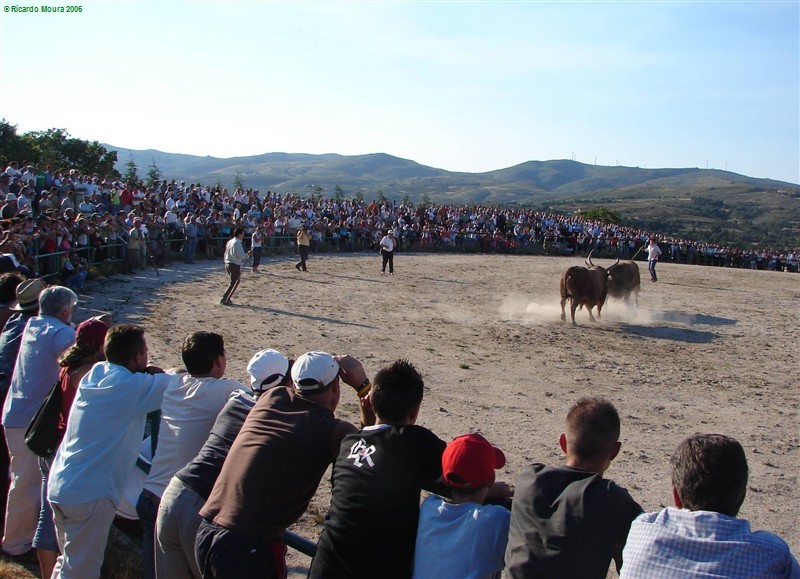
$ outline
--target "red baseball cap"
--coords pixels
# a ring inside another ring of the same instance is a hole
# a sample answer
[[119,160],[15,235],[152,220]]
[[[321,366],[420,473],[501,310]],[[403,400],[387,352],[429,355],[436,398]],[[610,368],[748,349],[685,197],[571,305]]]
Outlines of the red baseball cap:
[[442,463],[443,479],[447,485],[456,488],[481,488],[492,484],[495,479],[495,470],[503,467],[506,461],[504,453],[478,433],[472,433],[458,437],[448,444],[442,456]]
[[109,327],[104,322],[94,319],[89,319],[79,324],[76,328],[76,343],[82,343],[94,348],[99,349],[103,347],[104,341]]

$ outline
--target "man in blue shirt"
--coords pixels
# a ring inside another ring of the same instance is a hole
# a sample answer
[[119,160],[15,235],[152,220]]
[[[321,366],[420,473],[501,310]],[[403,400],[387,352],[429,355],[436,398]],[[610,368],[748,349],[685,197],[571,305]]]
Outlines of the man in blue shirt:
[[75,341],[75,329],[70,325],[78,296],[67,287],[53,286],[42,291],[39,300],[40,315],[30,318],[23,332],[10,386],[3,408],[2,420],[11,460],[11,485],[7,501],[5,531],[3,539],[3,548],[9,555],[20,555],[30,551],[37,524],[40,503],[41,475],[37,456],[28,449],[25,443],[25,432],[33,417],[59,375],[58,357]]
[[143,327],[125,324],[113,327],[108,332],[104,347],[106,362],[97,363],[80,382],[62,443],[55,456],[48,485],[48,496],[53,508],[58,542],[61,552],[53,574],[54,578],[89,579],[99,577],[109,530],[125,483],[134,468],[148,413],[160,408],[164,392],[176,376],[148,366],[148,351]]

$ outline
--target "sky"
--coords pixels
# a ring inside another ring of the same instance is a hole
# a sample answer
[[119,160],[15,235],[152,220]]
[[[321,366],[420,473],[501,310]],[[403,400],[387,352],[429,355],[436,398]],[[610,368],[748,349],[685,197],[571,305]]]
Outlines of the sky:
[[74,137],[111,144],[120,151],[142,149],[225,158],[275,152],[356,155],[382,152],[450,171],[481,172],[509,167],[530,160],[572,159],[589,164],[654,168],[691,167],[725,169],[745,175],[800,183],[800,1],[710,2],[441,2],[91,1],[72,4],[82,11],[67,13],[22,13],[10,11],[16,6],[67,6],[50,0],[20,1],[0,11],[0,114],[21,132],[63,127]]

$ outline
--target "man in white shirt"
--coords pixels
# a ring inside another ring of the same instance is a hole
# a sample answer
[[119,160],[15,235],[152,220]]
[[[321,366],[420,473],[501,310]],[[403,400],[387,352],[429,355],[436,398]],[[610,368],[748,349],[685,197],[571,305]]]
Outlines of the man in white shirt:
[[662,252],[656,242],[656,238],[651,237],[649,241],[648,252],[648,266],[651,277],[651,282],[657,282],[656,265]]
[[387,234],[380,240],[380,247],[382,258],[382,269],[381,273],[385,275],[387,265],[388,263],[390,275],[393,275],[393,254],[396,242],[395,239],[395,233],[393,230],[389,230]]
[[241,273],[241,269],[247,258],[253,252],[245,252],[243,246],[242,241],[244,237],[244,229],[239,227],[234,230],[234,237],[228,241],[225,248],[224,257],[225,268],[231,281],[220,302],[221,305],[232,305],[231,298],[240,283]]
[[226,356],[223,337],[217,333],[200,331],[190,335],[183,341],[182,358],[188,373],[183,375],[180,380],[172,383],[165,392],[161,408],[162,414],[156,453],[151,468],[136,506],[137,512],[143,526],[143,571],[146,578],[155,578],[154,557],[154,528],[161,498],[173,475],[195,457],[206,440],[217,416],[232,393],[237,391],[248,392],[248,388],[238,381],[223,378],[226,368]]

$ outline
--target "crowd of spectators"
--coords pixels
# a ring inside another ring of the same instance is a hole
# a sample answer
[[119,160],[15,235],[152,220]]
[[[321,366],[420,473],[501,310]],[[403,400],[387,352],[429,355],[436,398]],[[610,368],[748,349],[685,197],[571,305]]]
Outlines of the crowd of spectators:
[[[362,199],[309,197],[239,187],[229,192],[227,188],[160,179],[151,185],[81,174],[78,170],[54,171],[51,166],[10,162],[0,177],[0,272],[19,267],[33,275],[82,281],[85,267],[106,261],[120,261],[128,271],[181,255],[186,262],[220,257],[224,244],[236,227],[244,227],[246,248],[256,231],[265,251],[291,250],[300,226],[310,227],[310,251],[331,250],[347,251],[376,250],[384,232],[394,229],[398,250],[571,254],[586,256],[593,249],[595,256],[634,259],[654,232],[547,212],[476,205],[418,204],[381,199],[368,201]],[[666,262],[798,272],[798,251],[761,249],[748,251],[657,234]]]

